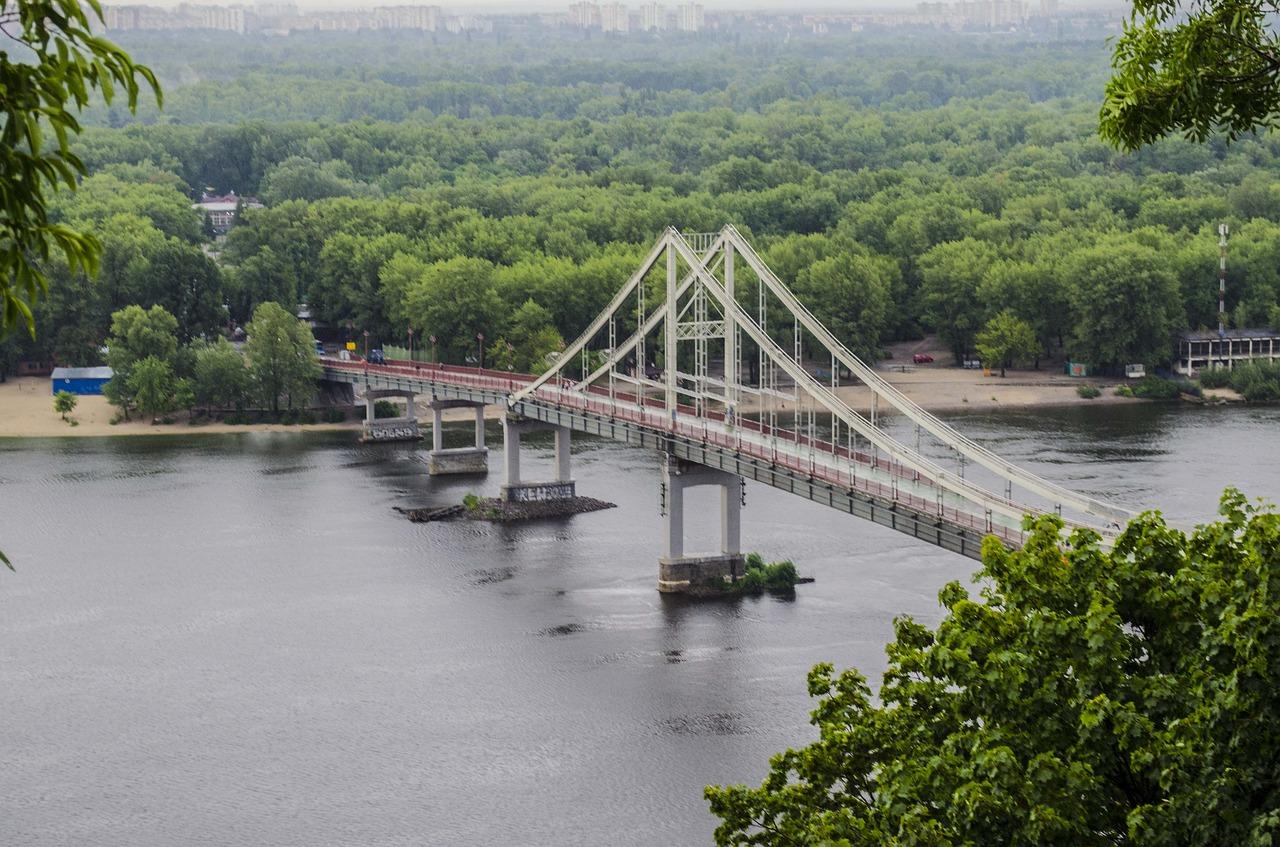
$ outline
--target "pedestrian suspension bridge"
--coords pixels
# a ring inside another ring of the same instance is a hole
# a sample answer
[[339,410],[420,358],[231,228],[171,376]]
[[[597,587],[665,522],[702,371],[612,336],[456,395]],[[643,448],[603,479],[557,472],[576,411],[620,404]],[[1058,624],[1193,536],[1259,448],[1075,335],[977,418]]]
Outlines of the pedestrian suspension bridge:
[[[669,228],[606,307],[545,373],[537,376],[455,366],[396,361],[380,365],[323,358],[324,379],[364,389],[367,439],[418,437],[413,398],[429,395],[434,421],[428,465],[432,474],[485,472],[484,406],[504,406],[505,500],[527,501],[574,497],[569,448],[573,430],[661,451],[665,456],[660,500],[668,532],[659,568],[659,590],[682,591],[706,579],[735,578],[742,573],[741,514],[745,478],[758,481],[976,559],[984,536],[993,535],[1012,548],[1023,543],[1023,515],[1056,512],[1068,525],[1090,527],[1109,540],[1131,512],[1072,491],[1010,463],[915,404],[851,352],[806,309],[732,225],[716,233],[684,234]],[[683,545],[683,490],[700,484],[720,487],[721,549],[688,556]],[[555,479],[532,481],[521,475],[520,436],[539,429],[555,432]],[[443,448],[441,411],[460,406],[475,408],[475,443],[471,448]],[[839,393],[841,381],[865,385],[873,395],[868,415],[852,408]],[[404,418],[374,419],[373,402],[383,397],[404,397],[409,409]]]

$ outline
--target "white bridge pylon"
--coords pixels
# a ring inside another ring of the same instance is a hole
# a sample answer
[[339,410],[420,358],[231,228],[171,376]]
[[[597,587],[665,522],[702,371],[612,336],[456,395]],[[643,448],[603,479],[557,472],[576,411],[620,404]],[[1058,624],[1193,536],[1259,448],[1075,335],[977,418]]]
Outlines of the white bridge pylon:
[[[769,441],[774,449],[804,456],[814,466],[835,467],[852,479],[882,475],[886,483],[909,486],[915,498],[936,501],[938,511],[960,507],[1015,530],[1025,513],[1068,510],[1068,523],[1088,525],[1108,537],[1117,522],[1132,517],[1129,511],[1060,486],[1011,463],[968,438],[906,397],[836,339],[773,273],[737,229],[730,225],[717,232],[686,235],[668,227],[641,265],[589,327],[562,353],[553,367],[511,397],[511,403],[540,395],[606,396],[616,404],[663,412],[673,421],[695,419],[741,438]],[[873,392],[869,418],[852,408],[835,392],[843,370]],[[908,447],[882,429],[881,402],[916,426],[916,448]],[[958,456],[959,470],[951,471],[919,451],[922,431]],[[963,475],[966,460],[984,468],[1004,489],[1002,495]],[[811,360],[830,361],[827,383],[819,380],[802,364],[806,340]],[[817,433],[818,415],[828,416],[828,432]]]

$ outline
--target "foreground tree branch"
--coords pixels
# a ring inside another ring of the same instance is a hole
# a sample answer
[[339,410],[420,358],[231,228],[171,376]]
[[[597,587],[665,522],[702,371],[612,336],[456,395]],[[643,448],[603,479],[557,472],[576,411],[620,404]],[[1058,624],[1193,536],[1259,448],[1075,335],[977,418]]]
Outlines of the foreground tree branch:
[[1178,0],[1134,0],[1133,13],[1113,51],[1114,74],[1108,84],[1100,118],[1100,135],[1119,148],[1133,150],[1177,132],[1199,142],[1218,132],[1231,141],[1246,133],[1274,126],[1280,104],[1280,46],[1274,28],[1275,4],[1258,0],[1205,0],[1201,3]]
[[160,102],[161,90],[151,69],[134,63],[125,51],[92,33],[89,12],[101,23],[103,11],[97,0],[0,0],[0,22],[15,46],[0,52],[0,335],[19,322],[35,333],[31,304],[48,286],[42,266],[55,251],[62,254],[70,268],[96,273],[101,246],[94,236],[51,221],[47,196],[61,186],[74,190],[80,177],[87,173],[83,162],[71,151],[70,141],[81,129],[76,117],[98,92],[108,104],[121,92],[130,110],[135,109],[143,86],[149,88]]
[[718,845],[1180,845],[1269,845],[1280,829],[1280,687],[1280,514],[1249,505],[1241,493],[1229,489],[1222,498],[1221,520],[1185,535],[1151,512],[1134,519],[1112,550],[1102,549],[1095,534],[1078,530],[1064,545],[1057,517],[1027,520],[1031,539],[1014,553],[988,538],[978,599],[954,582],[939,593],[947,615],[935,630],[899,618],[878,703],[860,673],[819,664],[808,677],[818,741],[774,757],[763,785],[707,788],[711,811],[722,820],[715,837]]

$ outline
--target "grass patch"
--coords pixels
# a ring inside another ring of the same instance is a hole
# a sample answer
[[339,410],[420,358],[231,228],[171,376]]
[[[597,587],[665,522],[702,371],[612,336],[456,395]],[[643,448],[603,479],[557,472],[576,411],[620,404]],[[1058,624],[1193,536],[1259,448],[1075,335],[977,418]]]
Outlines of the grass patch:
[[1088,399],[1093,399],[1101,396],[1101,391],[1097,387],[1090,385],[1081,385],[1077,387],[1076,392],[1081,398]]
[[1114,395],[1122,397],[1133,397],[1134,395],[1133,389],[1126,385],[1120,385],[1115,390]]
[[758,553],[751,553],[746,556],[743,576],[735,582],[727,582],[722,579],[710,579],[703,583],[698,583],[700,588],[711,594],[758,596],[766,592],[786,592],[792,590],[801,581],[793,563],[788,560],[766,563]]
[[733,585],[739,592],[747,594],[759,594],[765,591],[780,591],[793,589],[798,581],[799,577],[794,564],[789,560],[766,563],[758,553],[749,553],[746,558],[744,576]]
[[1154,376],[1147,376],[1138,382],[1132,389],[1135,396],[1145,399],[1154,400],[1170,400],[1177,399],[1182,390],[1182,386],[1178,382]]

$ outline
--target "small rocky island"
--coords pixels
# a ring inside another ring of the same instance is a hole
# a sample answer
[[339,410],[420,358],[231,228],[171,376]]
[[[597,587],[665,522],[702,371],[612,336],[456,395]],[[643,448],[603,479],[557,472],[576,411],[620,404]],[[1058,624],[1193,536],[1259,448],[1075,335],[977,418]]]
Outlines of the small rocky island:
[[431,522],[445,520],[477,520],[495,522],[515,522],[564,517],[615,508],[616,504],[588,497],[576,496],[556,499],[511,501],[498,498],[486,498],[468,493],[461,504],[438,508],[410,509],[398,509],[413,522]]
[[815,582],[813,578],[799,576],[795,566],[790,560],[766,562],[760,554],[752,552],[746,555],[742,575],[735,580],[721,579],[694,582],[685,593],[704,600],[721,597],[756,596],[766,593],[781,595],[793,594],[796,585]]

